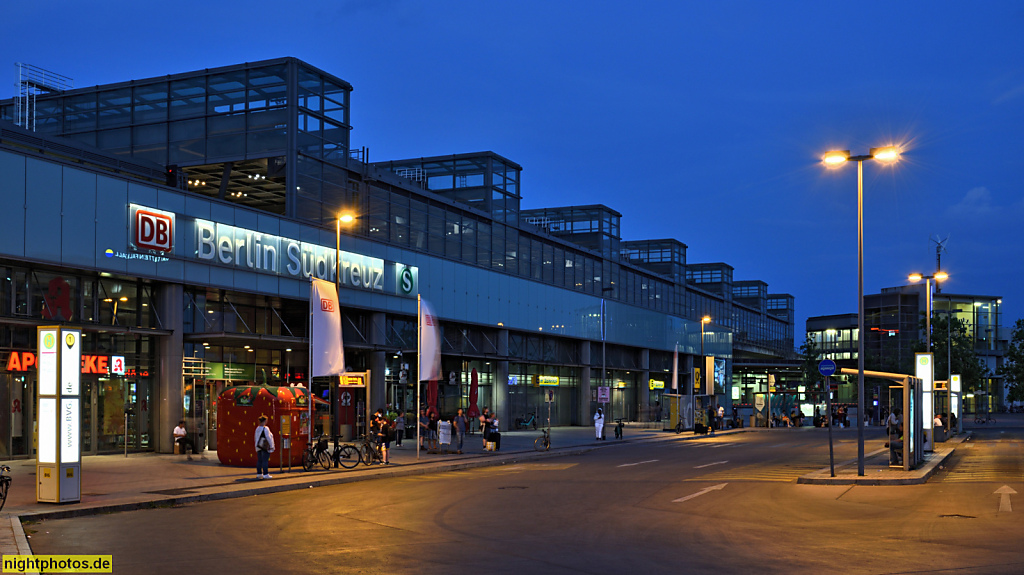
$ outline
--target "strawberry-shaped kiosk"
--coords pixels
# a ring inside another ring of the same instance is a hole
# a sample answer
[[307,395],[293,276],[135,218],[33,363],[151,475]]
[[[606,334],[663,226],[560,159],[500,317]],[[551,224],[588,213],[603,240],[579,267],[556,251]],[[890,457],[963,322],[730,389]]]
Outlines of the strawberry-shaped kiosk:
[[[303,452],[308,442],[309,394],[305,388],[296,387],[259,385],[261,386],[235,386],[224,389],[217,398],[218,422],[218,458],[223,465],[243,467],[252,467],[256,466],[255,431],[260,416],[265,415],[268,419],[267,424],[273,434],[276,449],[270,456],[270,467],[293,466],[301,466]],[[290,451],[284,448],[286,438],[290,440]],[[282,437],[282,426],[286,430]]]

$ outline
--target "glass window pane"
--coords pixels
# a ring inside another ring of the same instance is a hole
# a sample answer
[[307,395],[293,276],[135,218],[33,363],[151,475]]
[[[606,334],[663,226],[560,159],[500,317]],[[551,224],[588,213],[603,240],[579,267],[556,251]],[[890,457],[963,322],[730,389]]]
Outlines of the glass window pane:
[[126,126],[130,123],[131,115],[131,88],[123,88],[125,89],[111,90],[100,92],[98,97],[99,119],[99,128],[105,128]]

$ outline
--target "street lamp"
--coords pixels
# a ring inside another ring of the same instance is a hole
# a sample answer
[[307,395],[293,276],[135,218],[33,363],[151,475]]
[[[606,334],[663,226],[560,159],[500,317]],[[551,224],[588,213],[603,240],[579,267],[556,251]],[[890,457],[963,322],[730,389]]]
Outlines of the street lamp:
[[924,275],[915,273],[908,276],[909,281],[913,282],[917,282],[923,279],[926,281],[926,352],[931,352],[931,339],[930,320],[932,312],[931,307],[931,281],[934,280],[937,282],[946,280],[949,276],[944,272],[939,271],[932,275]]
[[856,161],[858,168],[858,201],[857,205],[858,219],[858,370],[858,475],[864,477],[864,319],[863,278],[863,161],[873,159],[886,163],[892,163],[898,161],[901,151],[899,147],[893,146],[877,148],[871,148],[867,155],[851,156],[849,151],[830,151],[823,156],[822,161],[827,167],[837,168],[843,165],[848,161]]
[[[602,294],[601,303],[601,330],[602,352],[602,364],[601,383],[609,387],[609,400],[611,399],[610,394],[610,386],[607,385],[606,376],[607,378],[606,365],[606,346],[605,342],[606,338],[606,308],[605,293],[613,291],[615,287],[607,286],[601,289]],[[605,406],[605,421],[610,421],[610,414],[607,404],[601,404]],[[602,436],[604,434],[602,429]]]
[[[701,320],[700,357],[700,369],[701,375],[700,388],[706,391],[706,384],[707,372],[704,351],[705,325],[711,322],[711,316],[703,316]],[[693,401],[691,407],[691,411],[693,415],[694,423],[696,420],[696,416],[695,399],[696,393],[692,394]],[[710,425],[710,421],[706,422]]]

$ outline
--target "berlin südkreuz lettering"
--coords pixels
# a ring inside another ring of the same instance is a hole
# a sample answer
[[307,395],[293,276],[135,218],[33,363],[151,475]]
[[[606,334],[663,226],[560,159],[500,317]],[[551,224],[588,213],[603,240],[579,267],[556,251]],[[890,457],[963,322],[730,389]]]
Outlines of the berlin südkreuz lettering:
[[[209,221],[197,219],[195,223],[196,235],[196,258],[253,271],[307,278],[311,276],[329,281],[335,281],[335,249]],[[383,291],[384,260],[346,252],[340,252],[340,285],[375,291]]]

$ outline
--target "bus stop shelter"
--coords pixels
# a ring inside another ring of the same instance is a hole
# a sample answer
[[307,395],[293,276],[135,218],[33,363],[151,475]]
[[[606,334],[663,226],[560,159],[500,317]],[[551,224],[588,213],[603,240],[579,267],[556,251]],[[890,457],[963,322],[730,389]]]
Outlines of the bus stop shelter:
[[[899,395],[902,401],[901,410],[901,421],[904,433],[898,445],[893,445],[893,438],[890,438],[890,451],[898,453],[901,464],[900,468],[906,471],[914,469],[924,461],[924,434],[925,423],[922,418],[923,390],[922,380],[916,376],[894,373],[870,371],[865,370],[863,376],[887,380],[896,384],[890,389],[902,391]],[[858,369],[843,368],[840,372],[844,375],[858,375]],[[890,467],[895,467],[892,459],[890,459]],[[932,423],[928,421],[929,428]],[[863,417],[862,413],[857,417]]]

